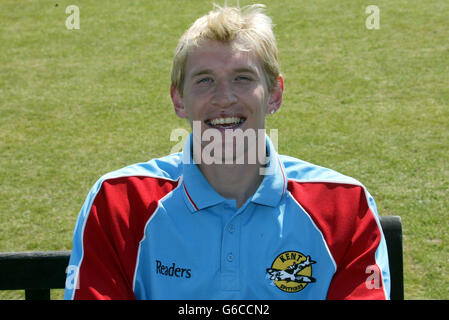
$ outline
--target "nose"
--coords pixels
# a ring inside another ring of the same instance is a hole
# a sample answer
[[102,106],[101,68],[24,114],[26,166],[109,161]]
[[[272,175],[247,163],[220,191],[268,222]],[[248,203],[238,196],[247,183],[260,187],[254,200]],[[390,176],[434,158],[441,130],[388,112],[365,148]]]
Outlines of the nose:
[[228,83],[225,81],[219,81],[215,87],[215,90],[213,96],[212,103],[217,106],[221,108],[226,108],[231,106],[238,101],[234,91],[233,90],[232,84]]

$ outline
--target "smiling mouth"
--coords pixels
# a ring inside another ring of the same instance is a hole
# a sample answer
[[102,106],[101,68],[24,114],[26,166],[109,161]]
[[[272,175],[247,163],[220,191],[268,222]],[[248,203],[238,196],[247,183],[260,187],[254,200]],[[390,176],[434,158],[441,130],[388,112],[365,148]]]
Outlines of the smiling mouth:
[[235,129],[241,126],[246,120],[246,118],[242,117],[220,117],[222,118],[219,118],[209,119],[204,122],[209,126],[213,128],[222,129]]

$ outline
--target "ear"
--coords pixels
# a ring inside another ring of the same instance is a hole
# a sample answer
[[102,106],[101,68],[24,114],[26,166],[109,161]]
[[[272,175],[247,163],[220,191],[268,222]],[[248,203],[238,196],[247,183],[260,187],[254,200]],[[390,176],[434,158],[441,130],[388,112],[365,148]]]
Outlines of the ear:
[[275,83],[271,91],[270,95],[270,99],[267,108],[267,114],[272,114],[275,112],[281,107],[284,88],[283,76],[282,78],[281,74],[278,79],[277,83]]
[[181,94],[178,89],[171,85],[170,89],[170,93],[174,108],[176,114],[181,118],[186,118],[187,116],[187,112],[184,106],[184,103]]

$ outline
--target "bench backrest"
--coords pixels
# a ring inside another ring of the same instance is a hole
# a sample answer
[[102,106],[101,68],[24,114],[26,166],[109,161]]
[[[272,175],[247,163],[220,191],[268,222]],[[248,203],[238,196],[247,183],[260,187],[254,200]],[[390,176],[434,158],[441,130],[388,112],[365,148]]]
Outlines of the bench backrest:
[[[70,251],[52,251],[48,252],[32,252],[0,253],[0,290],[25,290],[25,300],[50,300],[50,289],[62,289],[65,287],[66,275],[66,269],[69,263]],[[403,257],[402,234],[402,225],[400,217],[396,216],[383,216],[380,220],[387,244],[390,267],[391,283],[391,300],[403,300],[404,296],[403,279]]]

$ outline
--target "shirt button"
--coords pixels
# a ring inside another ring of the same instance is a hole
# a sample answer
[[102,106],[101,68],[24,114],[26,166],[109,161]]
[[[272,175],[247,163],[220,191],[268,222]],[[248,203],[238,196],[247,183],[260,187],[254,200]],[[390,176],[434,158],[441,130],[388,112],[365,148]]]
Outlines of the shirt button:
[[233,257],[232,253],[229,253],[226,258],[228,262],[232,262],[233,261]]
[[232,224],[231,223],[228,227],[228,231],[229,233],[233,233],[235,230],[235,226]]

